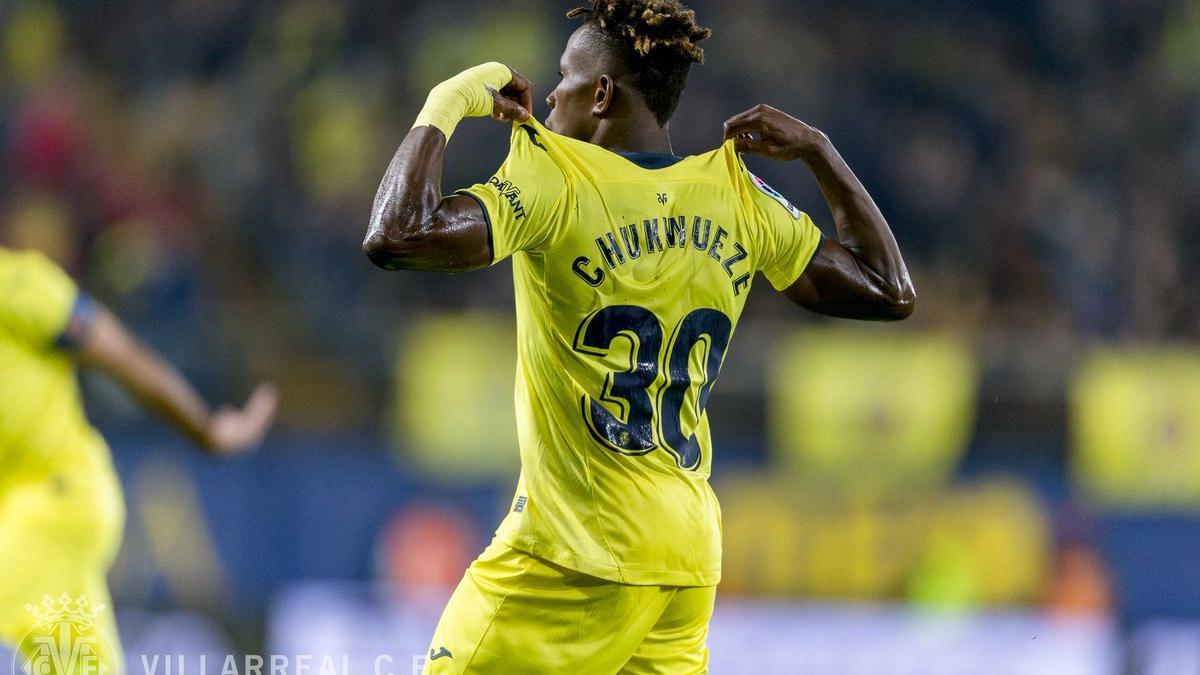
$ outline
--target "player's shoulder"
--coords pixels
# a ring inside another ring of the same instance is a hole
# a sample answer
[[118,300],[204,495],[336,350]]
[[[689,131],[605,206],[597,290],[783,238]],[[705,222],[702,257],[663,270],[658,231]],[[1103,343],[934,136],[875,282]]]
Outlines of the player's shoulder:
[[30,302],[39,303],[48,302],[58,298],[49,296],[57,296],[75,293],[75,284],[66,271],[43,252],[35,250],[16,250],[0,247],[0,287],[3,291],[4,298],[11,302]]
[[0,278],[14,282],[23,279],[54,277],[66,274],[62,269],[45,254],[36,250],[17,250],[0,247]]
[[568,162],[552,134],[534,120],[513,125],[508,156],[506,160],[507,172],[523,174],[540,182],[557,184],[567,180],[567,171],[565,167]]
[[534,159],[540,159],[550,162],[557,142],[555,135],[535,120],[530,120],[513,125],[510,143],[510,154],[520,153]]
[[34,249],[17,252],[15,267],[24,274],[41,278],[52,278],[56,280],[71,280],[68,272],[56,261],[49,255],[42,251]]
[[771,212],[781,211],[795,220],[802,220],[805,214],[788,200],[782,193],[773,187],[765,180],[749,169],[740,153],[734,151],[732,142],[727,142],[722,148],[730,159],[728,163],[731,170],[733,180],[737,183],[745,199],[749,200],[761,209]]
[[795,220],[801,220],[804,214],[776,189],[775,189],[764,180],[747,169],[746,174],[751,184],[756,191],[769,199],[782,208]]

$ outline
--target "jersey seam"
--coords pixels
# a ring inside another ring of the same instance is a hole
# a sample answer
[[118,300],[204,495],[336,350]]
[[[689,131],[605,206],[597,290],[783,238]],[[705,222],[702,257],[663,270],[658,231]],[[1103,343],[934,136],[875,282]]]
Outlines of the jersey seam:
[[[483,643],[487,635],[491,630],[498,615],[503,605],[518,588],[509,587],[493,611],[487,625],[481,633],[479,638],[467,659],[465,666],[469,666],[474,659]],[[530,557],[525,561],[525,565],[520,576],[521,583],[525,583],[527,574],[537,559]],[[510,546],[508,550],[514,550]]]
[[[568,168],[549,148],[538,143],[534,143],[532,136],[526,135],[525,142],[540,146],[544,152],[547,160],[557,169],[562,179],[562,183],[551,205],[550,213],[555,213],[559,210],[560,204],[571,188],[571,182]],[[529,248],[526,252],[533,253],[542,253],[555,247],[565,234],[565,227],[562,232],[558,232],[555,237],[545,238],[537,245]],[[535,127],[530,127],[526,124],[522,124],[517,129],[529,128],[540,134]],[[513,144],[510,140],[510,155],[511,157]],[[565,216],[562,220],[566,220]]]
[[483,214],[487,232],[487,242],[491,259],[488,266],[495,265],[497,256],[494,242],[492,221],[486,205],[480,197],[473,193],[466,190],[458,190],[453,193],[467,196],[474,200],[480,207]]
[[[582,454],[583,466],[588,482],[588,493],[592,502],[592,508],[596,515],[597,522],[601,521],[602,513],[599,507],[598,500],[596,493],[595,482],[592,480],[590,468],[590,457],[586,454]],[[605,548],[608,553],[619,576],[624,580],[626,577],[625,568],[615,553],[607,535],[607,527],[601,527],[600,531],[604,544]],[[608,451],[606,447],[603,451]]]
[[[593,576],[614,583],[621,583],[629,585],[653,585],[702,586],[715,585],[711,583],[696,584],[688,583],[665,583],[658,582],[644,583],[629,581],[627,572],[644,573],[657,575],[681,573],[679,570],[653,565],[622,565],[612,561],[602,561],[580,555],[572,549],[554,544],[547,540],[523,534],[509,534],[497,533],[504,543],[514,549],[535,557],[589,576]],[[588,563],[597,567],[608,568],[620,573],[623,581],[603,577],[594,572],[575,567],[579,562]],[[718,568],[711,570],[702,570],[698,572],[681,572],[692,577],[719,577],[722,569]],[[551,556],[558,551],[570,558],[570,563]]]
[[[540,254],[551,249],[555,248],[565,235],[567,227],[563,226],[558,232],[542,241],[539,246],[533,248],[531,251]],[[563,203],[569,190],[569,185],[564,171],[564,182],[554,200],[552,204],[551,213],[557,213],[561,208],[565,208]],[[565,215],[560,219],[565,223],[567,219]]]
[[[782,290],[794,285],[804,274],[811,263],[824,244],[825,240],[825,235],[820,233],[816,244],[808,258],[804,263],[796,277],[792,279],[784,285]],[[771,286],[774,286],[773,281]]]

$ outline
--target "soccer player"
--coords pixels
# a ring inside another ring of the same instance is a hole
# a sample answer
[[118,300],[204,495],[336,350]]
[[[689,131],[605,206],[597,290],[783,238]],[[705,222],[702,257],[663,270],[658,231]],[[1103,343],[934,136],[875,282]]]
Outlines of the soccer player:
[[[512,256],[519,344],[516,398],[522,471],[511,507],[491,544],[468,569],[438,623],[427,659],[429,673],[695,673],[707,670],[706,635],[721,567],[721,522],[718,504],[708,482],[712,449],[705,407],[756,273],[802,307],[832,316],[884,320],[905,319],[913,310],[915,294],[893,235],[874,202],[823,133],[767,105],[757,106],[725,122],[725,144],[709,153],[674,157],[667,129],[690,69],[704,57],[697,42],[711,35],[678,0],[601,0],[567,15],[584,19],[560,58],[561,80],[546,100],[551,111],[544,126],[531,116],[532,90],[528,80],[497,62],[474,67],[436,87],[386,172],[376,198],[363,250],[384,269],[462,271],[482,268]],[[512,124],[509,156],[490,180],[444,197],[439,181],[445,147],[460,118],[489,115]],[[746,169],[741,153],[803,162],[815,177],[833,214],[838,237],[825,239],[810,218]]]
[[[39,252],[19,252],[0,247],[0,644],[16,651],[19,665],[35,659],[33,672],[61,675],[70,672],[120,672],[119,646],[105,575],[120,545],[125,508],[107,444],[85,418],[76,377],[77,364],[103,372],[203,449],[217,456],[234,455],[257,446],[272,423],[278,398],[272,385],[259,385],[243,409],[211,410],[181,375],[133,337],[113,315],[83,294],[63,271]],[[54,625],[41,625],[28,606],[41,610],[45,595],[57,600],[65,594],[80,618],[95,619],[74,624],[66,636]],[[64,639],[75,641],[72,645],[49,644]],[[74,605],[85,596],[87,607]]]

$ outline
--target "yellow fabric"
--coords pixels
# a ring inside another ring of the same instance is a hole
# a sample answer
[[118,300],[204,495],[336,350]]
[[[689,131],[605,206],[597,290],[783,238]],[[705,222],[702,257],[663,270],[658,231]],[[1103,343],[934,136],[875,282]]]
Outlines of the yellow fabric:
[[512,80],[511,70],[506,65],[495,62],[489,62],[466,70],[452,78],[437,85],[430,93],[413,126],[434,126],[442,130],[448,141],[459,122],[465,117],[480,117],[492,115],[494,104],[489,88],[500,90]]
[[[119,673],[120,646],[105,577],[119,547],[125,514],[119,485],[107,457],[107,448],[102,446],[86,454],[80,463],[56,471],[44,480],[19,482],[0,493],[0,570],[0,644],[20,651],[22,661],[37,657],[37,637],[61,635],[56,628],[41,624],[26,605],[40,606],[46,595],[56,600],[64,594],[74,602],[84,596],[93,608],[104,607],[90,623],[77,626],[73,637],[86,639],[88,653],[101,660],[109,673]],[[51,669],[52,674],[76,672],[72,670]],[[74,664],[86,671],[87,661]]]
[[820,234],[810,219],[757,184],[730,143],[662,169],[646,169],[600,147],[554,134],[535,121],[513,125],[510,155],[494,177],[464,191],[478,199],[489,217],[495,261],[512,256],[518,328],[517,413],[522,472],[513,506],[496,534],[512,547],[585,574],[623,583],[692,586],[715,585],[720,577],[720,512],[708,482],[712,446],[704,404],[757,271],[763,271],[777,288],[786,287],[800,275],[818,246]]
[[67,326],[78,295],[77,287],[64,272],[39,252],[18,252],[0,248],[0,492],[7,483],[24,479],[41,479],[57,468],[72,466],[84,455],[93,464],[91,455],[99,451],[107,457],[107,450],[98,434],[86,420],[78,388],[73,360],[55,344]]
[[457,674],[568,673],[575,675],[593,675],[669,673],[679,675],[708,672],[707,629],[715,598],[715,587],[633,586],[609,582],[565,569],[495,542],[473,563],[454,593],[440,621],[425,658],[425,675]]
[[[85,418],[71,358],[56,346],[71,317],[79,292],[68,276],[41,254],[0,249],[0,552],[0,641],[10,646],[23,639],[22,650],[39,627],[24,605],[38,605],[44,596],[87,596],[92,604],[109,604],[104,578],[119,544],[124,514],[123,502],[107,446]],[[103,642],[118,647],[110,609],[102,613],[91,628],[106,639],[97,643],[97,649],[105,649]],[[109,663],[113,655],[106,651],[101,656]]]

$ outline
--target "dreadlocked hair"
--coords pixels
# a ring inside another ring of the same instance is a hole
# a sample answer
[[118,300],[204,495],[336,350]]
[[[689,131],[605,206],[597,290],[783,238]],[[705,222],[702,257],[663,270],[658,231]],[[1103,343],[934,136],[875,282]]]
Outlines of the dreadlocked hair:
[[613,53],[632,76],[634,86],[641,94],[660,125],[665,125],[677,106],[692,63],[703,63],[704,53],[697,43],[711,36],[711,30],[697,25],[694,12],[677,0],[594,0],[592,7],[578,7],[566,13],[568,18],[581,17],[597,30]]

